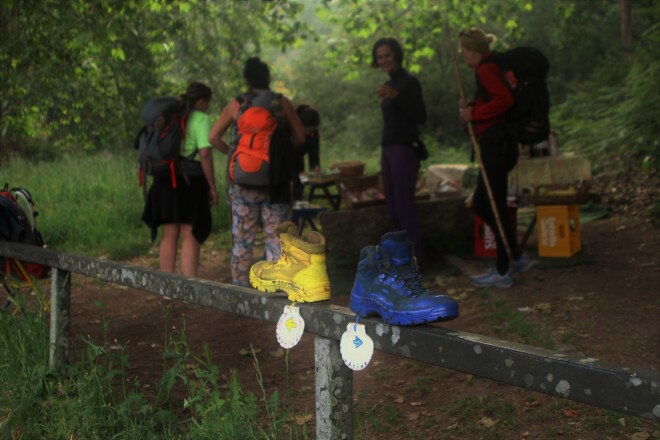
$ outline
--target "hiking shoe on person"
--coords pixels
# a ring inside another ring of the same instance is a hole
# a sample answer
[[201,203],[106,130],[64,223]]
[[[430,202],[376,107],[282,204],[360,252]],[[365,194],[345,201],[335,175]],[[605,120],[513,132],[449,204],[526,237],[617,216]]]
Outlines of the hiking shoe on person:
[[500,275],[496,268],[491,268],[490,270],[483,274],[468,277],[470,281],[474,286],[481,287],[491,287],[510,288],[513,284],[511,277],[508,273],[503,275]]
[[276,263],[262,261],[254,264],[250,271],[250,283],[258,290],[268,293],[283,291],[287,293],[289,300],[296,302],[317,302],[331,299],[330,282],[327,273],[325,254],[326,243],[324,237],[319,232],[311,231],[303,238],[297,236],[297,227],[294,234],[292,228],[277,226],[281,245],[280,259]]
[[536,263],[536,261],[530,259],[527,253],[523,253],[519,259],[510,264],[509,272],[509,276],[512,277],[520,273],[525,272],[533,267]]
[[441,320],[445,321],[458,317],[458,304],[451,298],[438,292],[425,289],[417,271],[411,245],[407,238],[407,234],[404,232],[390,233],[384,235],[379,246],[366,246],[360,252],[360,258],[349,304],[351,310],[360,316],[364,317],[374,314],[380,315],[385,322],[395,325],[414,325]]
[[264,261],[259,262],[262,268],[269,268],[277,264],[289,250],[293,239],[299,238],[299,230],[295,223],[291,221],[285,221],[276,226],[275,232],[280,241],[280,256],[278,261],[265,261],[266,253],[265,250],[262,258]]

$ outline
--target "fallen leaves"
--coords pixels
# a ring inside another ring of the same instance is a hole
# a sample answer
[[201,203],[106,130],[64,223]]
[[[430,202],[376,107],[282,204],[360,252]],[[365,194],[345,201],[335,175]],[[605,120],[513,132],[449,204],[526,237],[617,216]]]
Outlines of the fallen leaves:
[[298,426],[301,426],[312,421],[313,417],[313,414],[309,413],[310,414],[299,415],[295,415],[295,421]]
[[489,417],[482,417],[477,423],[487,428],[491,428],[495,426],[499,421],[500,420],[496,420]]
[[528,411],[532,409],[541,405],[541,402],[537,400],[532,400],[534,401],[526,401],[524,404],[524,411]]
[[517,308],[518,311],[522,313],[530,313],[534,312],[541,313],[548,313],[552,312],[552,308],[550,303],[537,303],[531,307],[527,306]]

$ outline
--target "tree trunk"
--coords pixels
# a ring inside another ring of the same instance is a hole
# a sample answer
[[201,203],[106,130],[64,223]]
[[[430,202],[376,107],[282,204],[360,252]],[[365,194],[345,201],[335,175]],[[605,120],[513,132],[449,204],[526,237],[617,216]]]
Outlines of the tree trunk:
[[621,39],[624,56],[627,59],[632,51],[632,0],[619,0],[620,17]]

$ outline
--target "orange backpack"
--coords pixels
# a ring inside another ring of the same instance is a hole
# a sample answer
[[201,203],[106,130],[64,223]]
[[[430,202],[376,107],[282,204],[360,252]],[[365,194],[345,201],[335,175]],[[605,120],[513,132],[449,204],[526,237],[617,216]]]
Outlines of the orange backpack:
[[[270,102],[263,104],[254,102],[256,98],[262,98],[251,94],[243,95],[237,98],[239,105],[236,127],[237,141],[229,160],[229,176],[232,182],[246,187],[259,187],[270,186],[270,161],[269,152],[273,135],[278,126],[278,119],[276,115],[281,108],[280,103],[281,95],[270,93]],[[261,106],[268,104],[268,108]]]

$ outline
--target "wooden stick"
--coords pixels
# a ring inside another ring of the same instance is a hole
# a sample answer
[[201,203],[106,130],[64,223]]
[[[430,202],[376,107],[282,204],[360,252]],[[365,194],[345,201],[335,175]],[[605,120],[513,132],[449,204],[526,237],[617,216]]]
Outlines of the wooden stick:
[[[497,208],[492,191],[482,159],[479,145],[475,137],[473,127],[471,122],[467,122],[468,132],[470,136],[475,154],[477,159],[484,183],[498,229],[502,238],[509,260],[509,264],[513,264],[513,258],[510,246],[507,239]],[[465,97],[459,73],[457,60],[452,42],[448,24],[446,22],[444,27],[452,60],[458,89],[462,100],[465,101]]]

